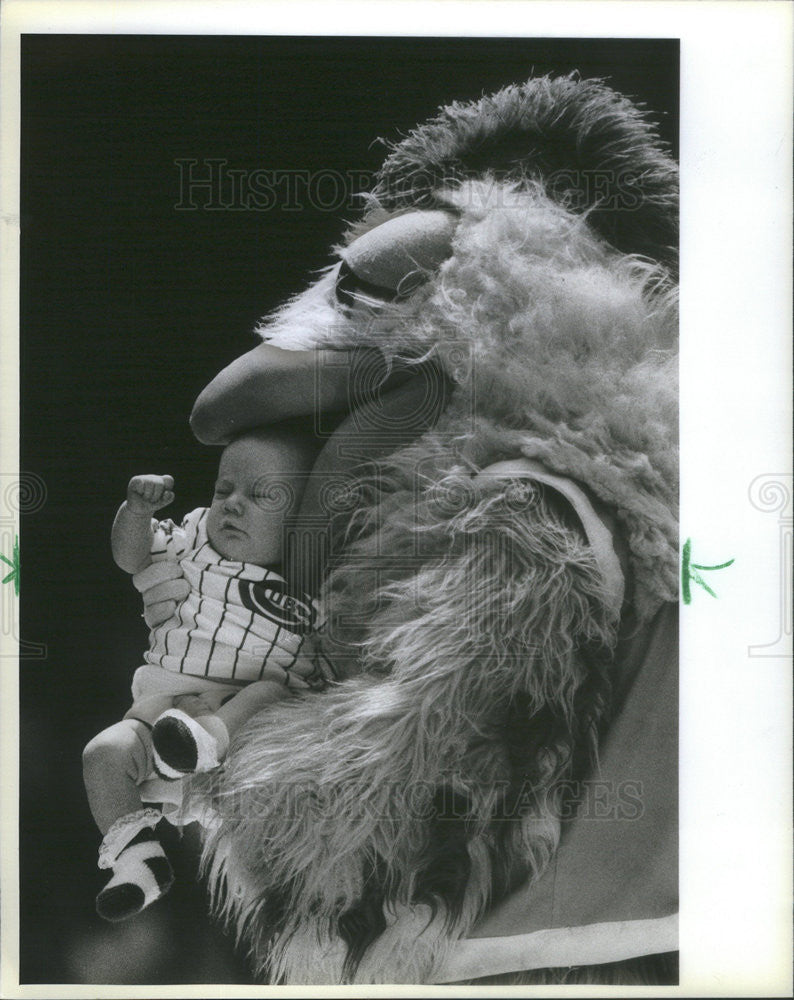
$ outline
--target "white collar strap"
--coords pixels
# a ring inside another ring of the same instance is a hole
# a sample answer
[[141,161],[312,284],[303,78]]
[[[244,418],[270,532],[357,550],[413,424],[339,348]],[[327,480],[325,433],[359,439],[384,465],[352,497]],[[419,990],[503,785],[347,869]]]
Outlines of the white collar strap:
[[625,593],[625,578],[613,541],[613,533],[599,514],[586,494],[573,480],[553,474],[537,461],[525,457],[495,463],[482,470],[474,479],[481,482],[489,478],[519,478],[532,480],[552,488],[568,501],[579,518],[601,573],[610,602],[617,614],[621,610]]

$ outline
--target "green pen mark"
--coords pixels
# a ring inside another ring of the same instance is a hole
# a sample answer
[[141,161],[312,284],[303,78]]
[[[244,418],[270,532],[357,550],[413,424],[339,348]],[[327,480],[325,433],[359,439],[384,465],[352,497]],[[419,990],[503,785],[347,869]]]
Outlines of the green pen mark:
[[13,551],[11,561],[0,553],[0,558],[3,562],[12,567],[11,572],[6,575],[2,581],[3,585],[13,580],[14,589],[17,596],[19,595],[20,564],[19,545],[18,536],[15,536]]
[[718,596],[705,581],[698,571],[710,571],[724,569],[733,564],[735,560],[731,559],[721,564],[709,566],[691,562],[691,539],[687,539],[683,547],[682,559],[681,580],[682,597],[684,604],[689,605],[692,599],[690,581],[694,581],[713,597]]

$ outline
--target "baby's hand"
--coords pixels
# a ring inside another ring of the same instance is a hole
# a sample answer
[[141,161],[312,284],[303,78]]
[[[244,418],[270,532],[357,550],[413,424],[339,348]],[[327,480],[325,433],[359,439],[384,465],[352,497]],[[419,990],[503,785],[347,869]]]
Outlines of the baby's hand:
[[159,509],[172,503],[175,497],[173,490],[174,480],[172,476],[143,475],[133,477],[129,483],[127,493],[127,507],[132,513],[151,516]]
[[159,561],[150,565],[133,576],[133,584],[142,594],[144,605],[144,618],[150,629],[165,622],[175,613],[178,603],[185,599],[190,591],[189,582],[184,578],[180,564],[166,561]]

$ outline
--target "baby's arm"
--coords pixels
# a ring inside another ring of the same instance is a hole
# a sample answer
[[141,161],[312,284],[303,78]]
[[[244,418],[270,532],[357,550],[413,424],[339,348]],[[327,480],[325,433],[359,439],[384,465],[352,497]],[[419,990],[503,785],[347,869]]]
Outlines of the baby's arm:
[[114,559],[119,567],[127,573],[136,574],[151,563],[151,548],[153,536],[152,516],[158,510],[174,501],[173,487],[175,482],[171,476],[143,475],[133,477],[128,485],[127,499],[118,510],[112,529],[111,544]]
[[387,390],[406,377],[404,368],[396,364],[390,368],[380,351],[368,348],[344,351],[303,350],[291,351],[264,342],[237,359],[219,373],[199,395],[191,413],[190,423],[195,436],[204,444],[225,444],[243,430],[289,418],[319,412],[346,411],[374,393]]

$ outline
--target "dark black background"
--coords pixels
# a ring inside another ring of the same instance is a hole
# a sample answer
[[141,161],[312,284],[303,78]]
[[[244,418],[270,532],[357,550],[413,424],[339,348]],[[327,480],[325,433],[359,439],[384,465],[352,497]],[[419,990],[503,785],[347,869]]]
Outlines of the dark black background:
[[353,201],[325,210],[306,201],[294,212],[277,202],[270,210],[179,210],[179,158],[224,159],[232,169],[375,171],[384,154],[375,137],[395,138],[451,100],[472,98],[535,73],[580,71],[582,75],[608,77],[615,88],[647,104],[677,154],[678,42],[651,40],[602,40],[26,35],[22,43],[21,366],[22,469],[43,478],[48,494],[43,508],[22,518],[21,638],[46,645],[46,656],[21,660],[21,978],[23,982],[177,983],[250,981],[244,964],[207,918],[203,892],[194,877],[195,845],[190,836],[172,847],[180,881],[164,901],[127,925],[104,925],[93,913],[93,898],[103,880],[96,868],[97,840],[81,787],[81,746],[127,710],[130,678],[147,640],[138,597],[110,556],[109,529],[131,474],[148,471],[174,474],[177,494],[172,517],[208,501],[217,453],[194,442],[186,420],[196,394],[221,367],[256,343],[251,331],[257,318],[307,282],[310,271],[329,263],[329,248],[355,213]]

